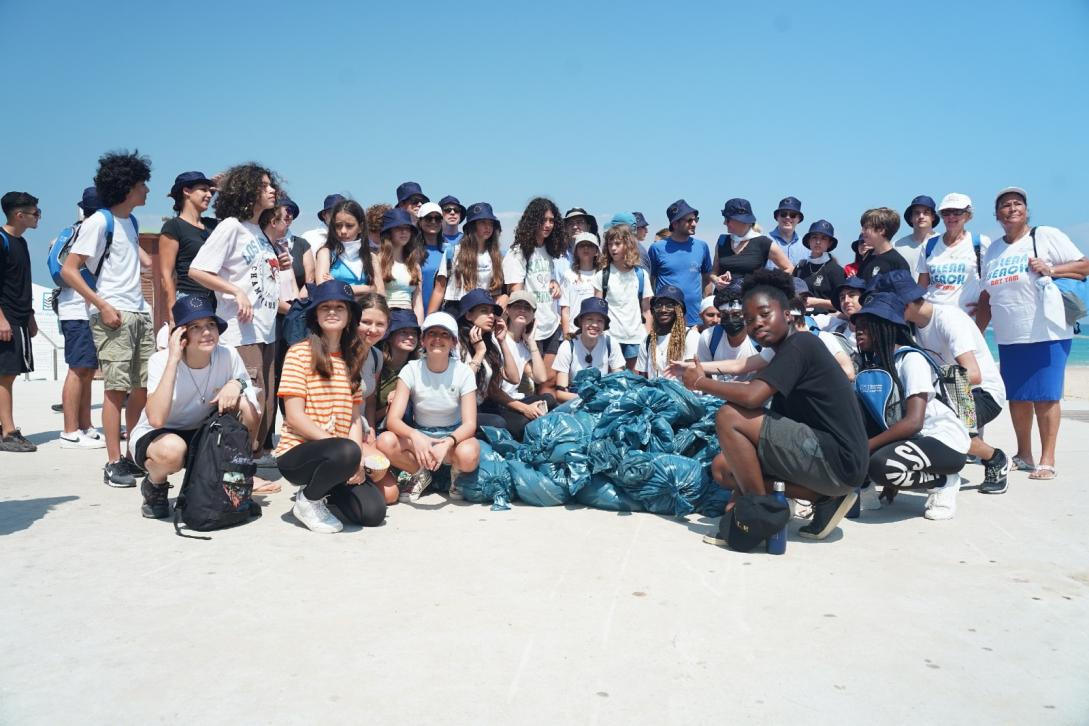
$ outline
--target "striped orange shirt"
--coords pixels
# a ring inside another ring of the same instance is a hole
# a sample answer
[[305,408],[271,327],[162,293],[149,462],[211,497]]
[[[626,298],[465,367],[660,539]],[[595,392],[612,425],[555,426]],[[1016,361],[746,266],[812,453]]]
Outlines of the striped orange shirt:
[[[338,437],[347,438],[352,424],[352,404],[362,404],[362,390],[352,393],[345,362],[338,353],[333,354],[333,377],[325,379],[312,369],[309,341],[303,341],[290,347],[286,355],[277,395],[282,398],[299,397],[304,399],[304,412],[318,426]],[[286,419],[281,428],[281,437],[274,455],[279,456],[305,440],[293,430]]]

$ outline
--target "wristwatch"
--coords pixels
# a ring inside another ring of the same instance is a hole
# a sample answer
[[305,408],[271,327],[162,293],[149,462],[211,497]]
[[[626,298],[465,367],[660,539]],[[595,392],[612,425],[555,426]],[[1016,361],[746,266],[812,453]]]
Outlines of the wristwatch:
[[249,383],[245,378],[239,377],[233,380],[239,383],[240,387],[240,392],[244,392],[249,385]]

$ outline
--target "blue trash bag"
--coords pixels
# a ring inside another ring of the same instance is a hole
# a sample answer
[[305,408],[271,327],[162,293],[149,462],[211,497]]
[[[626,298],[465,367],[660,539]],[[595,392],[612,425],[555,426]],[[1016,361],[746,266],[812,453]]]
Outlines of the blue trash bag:
[[489,426],[481,426],[479,429],[484,441],[488,443],[494,451],[505,459],[516,458],[519,451],[522,445],[516,440],[512,436],[508,430]]
[[696,511],[703,516],[712,517],[719,517],[724,515],[726,506],[730,501],[732,494],[731,490],[719,486],[712,480],[709,486],[696,504]]
[[513,487],[518,499],[533,506],[557,506],[565,504],[570,498],[570,493],[564,484],[554,482],[549,473],[539,471],[525,462],[514,460],[506,460],[511,471]]
[[584,456],[593,428],[587,428],[587,417],[580,417],[576,415],[553,412],[528,422],[523,439],[523,452],[520,458],[530,463],[563,463],[573,456]]
[[656,389],[647,388],[630,392],[617,400],[602,413],[594,433],[594,438],[612,438],[617,446],[633,451],[673,452],[673,430],[667,419],[657,412],[669,405],[669,396]]
[[639,501],[648,511],[658,514],[681,516],[693,513],[696,503],[704,493],[710,482],[709,474],[701,464],[693,459],[670,454],[651,455],[644,452],[633,452],[622,464],[617,482],[621,487]]
[[511,471],[505,459],[485,441],[481,441],[479,466],[475,472],[461,474],[456,485],[466,501],[474,503],[490,503],[492,511],[509,510],[513,487]]
[[593,476],[588,483],[575,493],[575,500],[586,506],[603,510],[625,512],[636,512],[643,511],[642,505],[624,490],[616,487],[604,476]]
[[576,379],[584,375],[588,378],[597,381],[592,385],[588,382],[583,383],[579,393],[582,403],[580,410],[592,413],[601,413],[613,403],[630,391],[646,387],[648,383],[645,378],[626,370],[602,376],[596,369],[585,369],[576,374]]
[[669,405],[657,411],[666,417],[674,427],[685,427],[698,421],[704,416],[705,410],[700,396],[688,390],[674,380],[666,378],[657,378],[649,383],[666,395]]

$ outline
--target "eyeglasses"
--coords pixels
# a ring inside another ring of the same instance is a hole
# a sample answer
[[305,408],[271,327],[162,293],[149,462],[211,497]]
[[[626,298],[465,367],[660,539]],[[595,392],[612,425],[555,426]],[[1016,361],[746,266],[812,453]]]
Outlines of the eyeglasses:
[[421,217],[421,221],[425,221],[435,223],[441,223],[442,219],[441,215],[435,214],[429,214],[422,218]]
[[967,215],[967,210],[959,209],[944,209],[939,212],[942,217],[961,217]]
[[777,216],[781,218],[796,219],[801,216],[796,212],[790,211],[780,211]]
[[415,206],[421,206],[426,201],[420,197],[413,197],[408,200],[408,204]]
[[652,303],[651,308],[655,310],[673,309],[676,304],[672,301],[659,301]]

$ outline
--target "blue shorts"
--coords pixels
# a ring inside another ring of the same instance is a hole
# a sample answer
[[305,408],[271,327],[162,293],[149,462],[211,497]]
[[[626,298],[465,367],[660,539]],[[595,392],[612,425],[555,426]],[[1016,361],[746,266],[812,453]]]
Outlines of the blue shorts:
[[622,355],[626,360],[634,359],[638,358],[639,353],[641,346],[639,343],[619,343]]
[[62,334],[64,338],[64,361],[71,368],[97,369],[99,365],[94,340],[88,320],[60,320]]
[[450,426],[439,426],[433,427],[421,426],[417,426],[417,430],[429,437],[437,439],[452,435],[456,429],[460,426],[460,423]]

